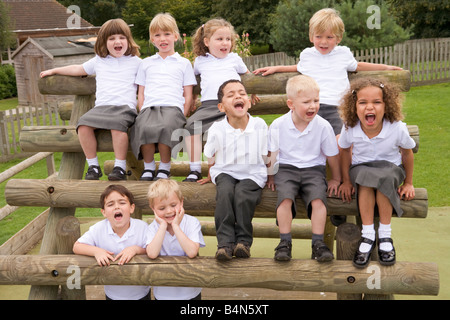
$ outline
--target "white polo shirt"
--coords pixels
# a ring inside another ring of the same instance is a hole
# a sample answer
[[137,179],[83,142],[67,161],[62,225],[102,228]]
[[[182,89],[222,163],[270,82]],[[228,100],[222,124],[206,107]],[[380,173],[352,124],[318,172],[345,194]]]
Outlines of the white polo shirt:
[[329,122],[317,114],[302,133],[295,126],[292,119],[291,110],[289,112],[274,120],[269,128],[269,151],[274,152],[279,151],[278,160],[279,164],[287,164],[301,168],[311,167],[326,164],[326,157],[336,156],[339,152],[334,132]]
[[347,129],[343,126],[338,142],[340,147],[346,149],[352,146],[352,164],[357,164],[380,160],[385,160],[397,165],[401,165],[401,155],[399,151],[399,147],[406,149],[411,149],[415,147],[415,141],[410,137],[409,132],[405,123],[400,121],[392,123],[385,119],[383,121],[383,127],[381,131],[377,136],[370,139],[367,136],[363,131],[359,122],[352,128],[350,127]]
[[[201,292],[201,288],[179,287],[159,287],[155,286],[153,290],[154,295],[157,300],[189,300],[197,296]],[[187,237],[194,242],[199,243],[201,248],[205,246],[204,239],[201,230],[201,225],[197,218],[196,218],[185,213],[179,227]],[[166,231],[160,253],[161,256],[186,256],[186,254],[182,248],[175,235],[172,236],[168,231]],[[159,224],[154,220],[147,228],[147,237],[146,244],[148,245],[154,238],[159,228]]]
[[[130,218],[130,226],[123,236],[119,237],[113,230],[110,223],[107,219],[98,222],[89,228],[90,229],[78,239],[78,242],[101,248],[113,252],[115,256],[125,248],[136,245],[145,249],[146,245],[146,235],[148,224],[142,220]],[[136,300],[142,298],[148,294],[150,287],[148,286],[128,286],[120,285],[116,286],[112,285],[105,285],[104,288],[105,294],[110,298],[114,300]]]
[[350,87],[348,77],[348,73],[357,70],[357,62],[349,48],[344,46],[336,46],[330,53],[323,55],[314,47],[308,48],[301,52],[299,62],[296,69],[303,74],[312,77],[318,84],[320,88],[320,103],[338,106],[342,97]]
[[102,58],[97,55],[82,65],[85,71],[89,75],[96,74],[96,97],[95,106],[113,105],[114,106],[127,105],[134,110],[137,104],[137,86],[135,83],[135,78],[139,67],[142,61],[138,56],[124,56],[116,58],[109,55],[105,58]]
[[190,61],[176,53],[163,59],[157,52],[155,55],[144,59],[137,73],[135,83],[145,87],[144,94],[144,103],[141,110],[151,106],[178,106],[184,113],[184,86],[196,85],[197,83]]
[[226,81],[231,80],[241,80],[240,74],[245,74],[248,70],[241,57],[235,53],[229,53],[226,58],[220,59],[208,53],[207,52],[206,56],[198,56],[194,62],[194,73],[201,76],[201,80],[200,84],[201,88],[201,101],[214,100],[218,99],[217,95],[219,87]]
[[268,129],[265,121],[260,118],[249,115],[249,121],[244,131],[232,127],[228,122],[227,117],[222,120],[213,123],[208,132],[208,137],[204,149],[204,153],[206,157],[211,158],[215,155],[215,163],[210,169],[210,173],[212,181],[215,185],[215,178],[221,173],[225,173],[238,180],[251,179],[262,188],[264,187],[267,179],[267,168],[262,157],[268,155],[267,144],[267,133]]

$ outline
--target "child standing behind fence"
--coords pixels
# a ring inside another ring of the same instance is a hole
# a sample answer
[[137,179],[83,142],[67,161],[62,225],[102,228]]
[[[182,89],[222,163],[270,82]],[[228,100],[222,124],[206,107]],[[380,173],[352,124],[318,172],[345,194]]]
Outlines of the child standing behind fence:
[[[152,19],[149,29],[151,40],[158,50],[156,54],[143,60],[136,77],[136,82],[139,86],[138,101],[138,107],[140,111],[130,131],[130,139],[133,152],[138,160],[144,159],[144,170],[140,180],[149,181],[170,177],[171,164],[171,150],[179,140],[173,139],[172,134],[175,130],[183,128],[186,122],[186,117],[192,104],[192,94],[193,86],[197,84],[190,61],[180,56],[174,49],[175,42],[179,39],[179,32],[175,19],[167,13],[157,15]],[[157,146],[161,157],[161,161],[157,173],[154,157]]]
[[215,220],[218,249],[215,257],[220,260],[230,260],[234,256],[242,258],[250,258],[250,250],[253,240],[253,234],[252,221],[256,205],[261,201],[261,194],[267,179],[267,168],[265,164],[267,155],[267,124],[260,118],[255,118],[247,114],[251,104],[244,86],[239,80],[227,80],[219,89],[218,96],[219,100],[218,109],[226,114],[225,119],[214,123],[209,130],[208,137],[204,150],[205,155],[210,161],[210,179],[199,180],[201,184],[211,180],[216,186],[216,199]]
[[[205,24],[198,28],[193,38],[193,49],[197,57],[194,62],[194,71],[196,75],[200,75],[201,81],[201,99],[202,105],[187,121],[186,128],[189,132],[190,136],[186,138],[187,151],[190,158],[190,173],[184,181],[195,182],[201,178],[202,135],[206,132],[214,122],[223,119],[225,114],[218,109],[217,91],[224,82],[231,79],[240,80],[240,74],[250,73],[249,72],[241,57],[232,51],[235,45],[236,37],[233,26],[228,22],[222,19],[212,19]],[[258,98],[253,96],[253,102],[256,102]]]
[[[130,218],[135,209],[134,198],[132,193],[128,189],[121,185],[110,185],[103,192],[100,197],[101,211],[105,219],[95,224],[84,234],[78,239],[74,245],[73,250],[75,254],[85,255],[94,257],[100,266],[106,266],[110,264],[110,261],[118,261],[119,265],[127,263],[137,254],[145,254],[147,223],[141,220]],[[105,285],[104,288],[107,300],[150,300],[150,286],[141,286]]]
[[[205,246],[200,223],[197,218],[184,213],[183,202],[183,196],[177,181],[166,179],[161,179],[151,184],[147,196],[150,206],[154,213],[155,220],[149,225],[147,233],[147,246],[146,250],[147,254],[152,260],[160,256],[187,256],[192,259],[198,255],[199,248]],[[154,295],[156,300],[201,300],[201,288],[175,287],[153,287]]]
[[[291,110],[286,114],[274,120],[269,129],[269,146],[271,165],[278,159],[279,167],[275,175],[269,175],[267,184],[270,189],[274,190],[275,185],[278,195],[276,212],[280,235],[280,243],[275,249],[275,260],[282,261],[289,261],[292,257],[291,253],[292,247],[291,225],[296,213],[296,205],[295,198],[299,194],[304,202],[308,216],[311,220],[312,232],[312,258],[320,262],[329,261],[334,258],[332,253],[324,242],[324,231],[327,215],[327,189],[330,195],[333,191],[337,196],[341,178],[339,163],[339,152],[335,136],[331,125],[317,114],[319,107],[319,86],[312,78],[304,75],[300,75],[289,79],[286,86],[287,98],[287,105]],[[327,186],[326,175],[326,161],[328,161],[332,173],[332,177]]]
[[77,131],[80,143],[87,160],[88,168],[85,178],[87,180],[98,180],[102,175],[97,156],[97,142],[94,132],[97,129],[111,130],[115,161],[113,171],[108,175],[108,180],[125,180],[126,156],[128,149],[128,129],[134,122],[137,114],[136,109],[136,99],[137,87],[135,83],[135,77],[141,62],[139,47],[134,41],[129,27],[122,19],[114,19],[106,22],[100,29],[94,49],[96,56],[82,65],[72,65],[48,70],[41,73],[41,77],[57,74],[75,76],[96,75],[96,97],[95,106],[80,118],[77,125]]
[[362,222],[362,235],[352,263],[357,267],[364,268],[370,261],[371,252],[375,246],[374,214],[376,209],[379,213],[380,221],[378,232],[378,253],[380,265],[391,265],[395,263],[395,251],[391,237],[391,217],[394,210],[400,217],[403,211],[400,206],[400,199],[410,200],[414,198],[415,192],[412,182],[413,175],[414,158],[412,148],[416,147],[414,140],[410,137],[406,124],[402,122],[401,102],[399,98],[399,91],[392,85],[377,79],[363,78],[352,83],[351,90],[344,97],[340,110],[345,126],[342,130],[339,140],[339,144],[341,148],[341,159],[343,182],[340,188],[344,200],[351,201],[351,195],[356,192],[357,203]]

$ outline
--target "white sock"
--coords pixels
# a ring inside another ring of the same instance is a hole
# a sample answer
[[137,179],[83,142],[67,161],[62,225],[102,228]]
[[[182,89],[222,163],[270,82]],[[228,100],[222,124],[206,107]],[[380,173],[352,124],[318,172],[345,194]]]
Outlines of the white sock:
[[[170,172],[171,164],[171,162],[166,163],[160,162],[158,169],[159,170],[165,170]],[[168,178],[168,175],[165,174],[160,172],[157,176],[159,178]]]
[[[88,164],[88,166],[99,166],[99,164],[98,157],[97,157],[90,159],[86,159]],[[95,167],[94,169],[98,174],[98,171]]]
[[[156,168],[156,164],[154,160],[150,163],[148,163],[144,162],[144,170],[150,170],[154,171]],[[141,176],[144,177],[153,177],[152,173],[148,172],[146,172]]]
[[[190,171],[195,171],[201,173],[201,162],[190,162]],[[198,179],[197,175],[191,174],[186,177],[189,179]]]
[[[369,239],[373,241],[375,240],[375,233],[374,224],[370,224],[372,225],[362,225],[362,237]],[[369,252],[372,246],[366,243],[361,243],[360,248],[359,246],[359,251],[363,253]]]
[[[380,222],[378,232],[379,239],[384,238],[391,238],[391,224],[381,224]],[[383,242],[379,244],[379,249],[383,251],[390,251],[393,249],[393,245],[389,242]]]
[[123,160],[115,159],[115,163],[114,165],[115,167],[119,167],[123,169],[125,172],[126,168],[126,160]]

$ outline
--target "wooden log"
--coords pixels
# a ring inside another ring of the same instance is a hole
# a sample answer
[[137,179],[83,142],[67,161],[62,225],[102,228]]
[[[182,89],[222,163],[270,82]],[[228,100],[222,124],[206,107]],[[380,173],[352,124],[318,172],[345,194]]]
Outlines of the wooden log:
[[[361,236],[361,232],[359,228],[355,225],[350,223],[343,223],[337,227],[336,236],[336,256],[337,260],[341,260],[352,261],[357,248],[358,242]],[[362,300],[362,294],[349,294],[337,293],[337,300]]]
[[[39,80],[38,84],[41,94],[62,95],[94,95],[96,88],[95,77],[75,77],[69,76],[53,75]],[[241,79],[245,86],[249,94],[286,94],[286,83],[289,78],[301,74],[297,72],[291,72],[289,73],[277,73],[267,76],[255,75],[252,73],[241,75]],[[402,91],[408,91],[410,87],[410,72],[406,69],[401,71],[362,71],[353,73],[349,73],[349,79],[350,81],[356,78],[368,76],[369,77],[383,78],[389,81],[397,83]],[[200,85],[194,86],[194,93],[200,93]],[[198,76],[196,83],[200,83]]]
[[135,256],[128,264],[120,265],[113,263],[107,267],[101,267],[97,265],[95,258],[76,255],[22,255],[20,256],[0,256],[0,284],[17,285],[33,284],[46,285],[64,284],[74,279],[73,268],[78,268],[81,285],[132,285],[177,286],[220,288],[246,287],[301,291],[386,294],[385,293],[422,295],[437,295],[439,291],[439,273],[436,263],[412,262],[399,262],[389,267],[384,267],[375,262],[368,264],[379,269],[380,288],[367,286],[374,275],[370,268],[358,270],[347,261],[335,261],[320,264],[313,260],[300,260],[294,259],[287,263],[280,263],[270,258],[234,259],[225,263],[211,257],[199,257],[192,259],[185,257],[162,257],[152,260],[143,255]]
[[[56,229],[57,237],[57,248],[58,254],[73,254],[73,247],[74,243],[78,240],[81,235],[80,226],[78,219],[73,216],[68,216],[63,218],[58,221]],[[61,285],[61,296],[63,300],[86,300],[85,286],[80,286],[80,290],[74,290],[66,285]]]
[[[66,207],[51,208],[48,217],[40,250],[40,254],[53,254],[57,253],[56,240],[56,226],[59,220],[67,216],[74,216],[77,205]],[[62,156],[60,169],[58,175],[58,179],[81,179],[82,177],[85,164],[85,157],[83,152],[64,152]],[[69,125],[75,126],[79,118],[93,106],[95,97],[91,95],[92,96],[76,96],[74,103],[75,107],[72,113]],[[29,300],[57,299],[58,287],[52,286],[32,286],[30,291]]]
[[[25,206],[60,207],[75,207],[100,208],[99,200],[101,192],[112,182],[106,181],[66,180],[16,179],[10,179],[6,185],[5,190],[5,199],[9,205]],[[213,215],[215,206],[216,187],[211,183],[203,185],[187,182],[179,182],[181,190],[185,199],[184,203],[186,211],[193,215]],[[403,216],[413,218],[425,218],[428,210],[427,190],[422,188],[416,188],[416,198],[409,201],[401,201],[401,205],[404,211]],[[153,182],[135,181],[123,181],[115,183],[125,185],[135,196],[136,206],[143,209],[148,209],[148,202],[146,197],[149,185]],[[277,198],[277,193],[265,188],[262,195],[262,201],[256,208],[255,217],[274,217]],[[341,198],[333,196],[328,198],[328,214],[343,215],[357,215],[356,200],[349,203],[343,203]],[[302,219],[307,217],[302,200],[297,197],[297,216]]]
[[[69,125],[65,126],[26,126],[21,129],[20,139],[19,140],[22,151],[27,152],[40,152],[44,151],[49,152],[82,152],[75,126]],[[109,130],[96,130],[95,132],[97,139],[97,151],[102,152],[112,152],[113,150],[111,134]],[[415,125],[407,125],[411,137],[416,141],[416,146],[413,150],[414,152],[418,152],[419,140],[419,128]],[[185,147],[180,149],[184,151]]]

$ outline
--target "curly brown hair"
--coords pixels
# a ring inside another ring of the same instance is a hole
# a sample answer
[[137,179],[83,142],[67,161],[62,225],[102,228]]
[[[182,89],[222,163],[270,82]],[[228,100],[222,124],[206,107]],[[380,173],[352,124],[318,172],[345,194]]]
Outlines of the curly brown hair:
[[383,93],[383,101],[385,104],[385,111],[384,118],[390,122],[401,121],[404,117],[402,111],[402,107],[403,97],[398,87],[394,84],[383,79],[364,77],[352,81],[349,91],[345,94],[339,107],[339,113],[344,123],[346,128],[355,126],[359,120],[356,107],[357,97],[358,91],[366,87],[370,87],[371,86],[381,88]]

